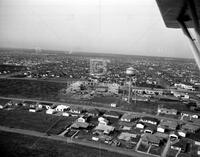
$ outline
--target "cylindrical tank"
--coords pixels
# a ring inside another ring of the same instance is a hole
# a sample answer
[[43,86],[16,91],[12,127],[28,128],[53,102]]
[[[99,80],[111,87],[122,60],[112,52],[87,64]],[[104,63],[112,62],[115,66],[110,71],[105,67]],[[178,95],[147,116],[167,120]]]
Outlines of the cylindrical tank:
[[126,69],[126,74],[129,75],[134,75],[134,68],[132,67],[130,67]]

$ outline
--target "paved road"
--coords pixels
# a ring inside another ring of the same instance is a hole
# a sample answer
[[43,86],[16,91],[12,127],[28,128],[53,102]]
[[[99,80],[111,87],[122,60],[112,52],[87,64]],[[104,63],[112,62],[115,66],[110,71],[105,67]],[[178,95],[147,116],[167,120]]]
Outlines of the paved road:
[[0,96],[0,98],[5,99],[13,100],[28,101],[43,102],[50,103],[61,104],[69,106],[73,106],[82,107],[84,109],[93,109],[95,108],[100,110],[113,111],[124,113],[131,113],[135,114],[139,116],[148,116],[153,117],[158,119],[162,119],[166,120],[175,121],[179,123],[183,123],[184,122],[190,124],[194,124],[200,126],[200,123],[198,122],[194,123],[196,122],[190,122],[177,119],[170,118],[166,117],[162,117],[158,115],[147,114],[145,113],[135,112],[122,110],[115,108],[107,107],[103,107],[87,105],[83,105],[83,104],[81,105],[68,103],[60,102],[49,101],[45,101],[34,99],[17,98],[9,97],[4,97]]
[[70,138],[54,135],[48,136],[44,133],[39,132],[35,131],[21,129],[5,127],[4,126],[0,126],[0,130],[2,131],[15,133],[22,134],[26,135],[33,136],[41,138],[44,138],[52,140],[63,141],[67,143],[77,144],[81,145],[95,148],[100,149],[106,150],[109,151],[126,155],[134,157],[152,157],[151,155],[147,155],[141,154],[137,152],[125,149],[119,148],[119,146],[116,150],[116,147],[109,146],[104,144],[92,142],[86,141],[74,140]]

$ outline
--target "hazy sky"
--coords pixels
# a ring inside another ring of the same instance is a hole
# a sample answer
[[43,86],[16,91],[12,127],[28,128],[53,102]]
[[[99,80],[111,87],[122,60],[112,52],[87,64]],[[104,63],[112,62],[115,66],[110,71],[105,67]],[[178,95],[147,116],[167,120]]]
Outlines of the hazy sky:
[[166,28],[163,21],[156,3],[155,0],[0,0],[0,47],[7,47],[32,48],[38,48],[62,50],[84,51],[110,53],[122,53],[127,54],[180,57],[192,57],[192,54],[181,30]]

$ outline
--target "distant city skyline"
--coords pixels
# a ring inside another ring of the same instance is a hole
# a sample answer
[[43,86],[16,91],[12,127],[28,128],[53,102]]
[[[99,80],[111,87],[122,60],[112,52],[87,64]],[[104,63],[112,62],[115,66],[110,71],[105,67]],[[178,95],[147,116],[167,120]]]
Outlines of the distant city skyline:
[[0,5],[0,47],[25,48],[35,49],[33,48],[49,49],[65,51],[78,51],[104,53],[113,53],[135,55],[157,56],[168,57],[193,58],[192,53],[181,30],[166,28],[163,21],[157,6],[155,0],[16,0],[1,0]]

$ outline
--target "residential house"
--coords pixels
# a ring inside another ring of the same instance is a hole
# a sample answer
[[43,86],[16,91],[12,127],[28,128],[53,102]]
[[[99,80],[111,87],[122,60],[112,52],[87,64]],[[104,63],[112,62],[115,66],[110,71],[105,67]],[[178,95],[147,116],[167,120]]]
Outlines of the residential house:
[[115,127],[108,125],[104,125],[100,123],[96,126],[95,130],[97,130],[101,131],[105,134],[109,134],[114,131]]
[[79,107],[73,106],[71,106],[69,112],[70,112],[72,116],[77,116],[81,114],[82,112],[83,114],[83,109]]
[[156,126],[152,124],[149,124],[145,127],[144,132],[144,133],[148,133],[153,134],[156,130]]
[[144,133],[148,133],[153,134],[154,130],[152,130],[152,129],[148,127],[144,129]]
[[63,112],[62,115],[62,116],[69,117],[71,115],[67,112]]
[[144,129],[145,125],[142,123],[137,123],[136,126],[136,128],[143,129]]
[[163,95],[164,92],[163,89],[153,89],[145,87],[138,87],[140,88],[134,87],[132,90],[133,93],[137,92],[135,93],[143,95],[144,94],[153,95]]
[[132,137],[133,138],[137,138],[137,134],[133,134],[128,132],[122,132],[118,137],[119,140],[130,141]]
[[130,130],[137,125],[135,124],[137,123],[133,122],[119,121],[118,125],[119,124],[120,125],[120,129],[125,130]]
[[119,119],[120,115],[118,112],[112,111],[108,111],[104,113],[103,116],[104,117],[110,118],[114,118]]
[[29,112],[38,112],[42,110],[42,108],[38,106],[36,107],[31,107],[29,108]]
[[37,112],[42,110],[42,105],[36,102],[28,101],[25,103],[28,104],[29,108],[29,112]]
[[180,98],[184,100],[188,100],[190,97],[188,93],[186,93],[175,91],[171,91],[172,94],[176,97]]
[[98,118],[99,124],[105,125],[108,125],[109,121],[106,119],[102,117],[100,117]]
[[52,109],[56,107],[56,104],[43,102],[38,103],[41,104],[44,108],[48,110],[48,109],[52,108]]
[[59,104],[61,105],[57,105],[57,107],[55,109],[56,111],[61,112],[67,111],[69,108],[70,107],[65,105]]
[[111,103],[111,107],[117,107],[117,104],[115,103]]
[[195,89],[192,85],[181,83],[175,83],[174,86],[178,88],[189,90],[194,91]]
[[125,113],[125,115],[124,113],[120,119],[120,121],[128,122],[132,122],[132,121],[137,119],[139,117],[137,115],[130,113]]
[[181,120],[187,120],[198,119],[199,118],[199,114],[197,113],[185,111],[182,111],[181,114]]
[[158,119],[151,117],[143,117],[138,121],[145,123],[147,123],[157,125],[159,121]]
[[177,115],[177,111],[178,112],[176,109],[171,109],[160,107],[158,107],[157,113],[161,114],[172,115]]
[[97,109],[90,109],[88,110],[87,110],[86,114],[89,116],[94,117],[98,117],[99,115],[99,110]]
[[7,105],[2,103],[0,105],[0,109],[3,109],[7,107]]
[[177,150],[182,152],[182,153],[186,152],[187,147],[188,143],[183,137],[182,139],[181,139],[177,142],[171,145],[171,149]]
[[165,131],[165,126],[161,125],[158,125],[157,128],[157,132],[159,132],[164,133]]
[[161,140],[159,138],[152,134],[147,133],[145,134],[141,137],[142,141],[142,143],[147,144],[147,145],[150,144],[157,146],[159,146],[161,142]]
[[76,121],[71,125],[71,128],[78,129],[87,129],[89,125],[90,124],[86,122],[82,122]]
[[33,101],[25,101],[23,102],[24,106],[28,106],[32,108],[37,107],[38,103]]
[[10,103],[15,106],[22,106],[22,101],[20,100],[11,100]]
[[178,123],[176,121],[166,120],[161,120],[159,126],[160,126],[166,129],[170,130],[175,131],[178,126]]
[[169,137],[172,141],[177,140],[179,136],[178,135],[175,131],[171,131],[173,132],[170,132]]
[[55,111],[57,110],[53,109],[49,108],[51,109],[46,110],[46,114],[55,114],[57,112]]
[[100,139],[97,137],[92,137],[93,142],[94,141],[98,141]]
[[3,109],[7,107],[8,106],[7,103],[11,100],[4,99],[0,99],[0,109]]
[[183,129],[179,129],[181,130],[177,130],[178,135],[182,137],[186,137],[188,132],[185,130]]
[[87,122],[88,118],[88,116],[82,115],[84,116],[80,116],[77,120],[78,122],[82,122],[83,123]]
[[12,101],[9,101],[5,104],[8,106],[13,106],[15,104],[12,104]]

